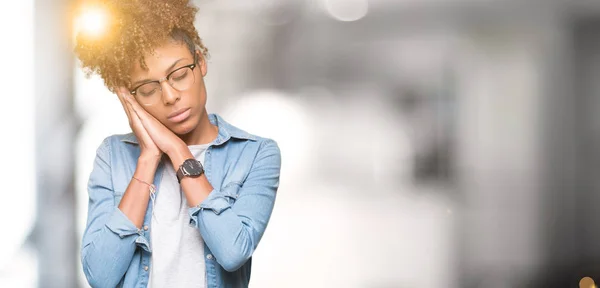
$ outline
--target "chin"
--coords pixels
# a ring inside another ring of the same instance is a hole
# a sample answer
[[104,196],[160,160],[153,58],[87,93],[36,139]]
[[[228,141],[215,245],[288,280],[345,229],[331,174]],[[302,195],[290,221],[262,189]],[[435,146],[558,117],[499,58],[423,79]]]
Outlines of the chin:
[[178,125],[172,129],[169,130],[173,131],[176,135],[182,136],[185,135],[189,133],[194,130],[193,129],[190,125],[185,125],[188,123],[183,123],[179,125]]
[[197,127],[198,123],[199,122],[194,120],[197,120],[192,118],[187,120],[189,121],[185,121],[176,125],[169,130],[173,131],[176,134],[181,136],[187,134],[191,132]]

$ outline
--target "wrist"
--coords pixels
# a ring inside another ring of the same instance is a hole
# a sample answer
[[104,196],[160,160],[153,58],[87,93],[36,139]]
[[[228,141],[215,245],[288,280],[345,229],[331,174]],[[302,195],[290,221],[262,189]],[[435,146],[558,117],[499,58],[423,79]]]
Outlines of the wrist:
[[151,158],[148,159],[140,157],[138,160],[137,166],[135,170],[132,178],[136,178],[139,181],[144,181],[148,183],[153,183],[154,176],[158,165],[160,160],[158,160]]
[[141,154],[138,159],[137,163],[138,167],[145,167],[152,168],[156,169],[156,168],[160,162],[162,157],[159,155],[147,155]]
[[176,139],[168,142],[171,143],[163,150],[164,154],[169,155],[167,156],[171,157],[178,154],[182,152],[182,151],[189,150],[186,143],[178,137],[173,137]]
[[170,159],[175,170],[179,169],[179,168],[183,163],[186,160],[194,157],[187,146],[183,145],[172,151],[168,155]]

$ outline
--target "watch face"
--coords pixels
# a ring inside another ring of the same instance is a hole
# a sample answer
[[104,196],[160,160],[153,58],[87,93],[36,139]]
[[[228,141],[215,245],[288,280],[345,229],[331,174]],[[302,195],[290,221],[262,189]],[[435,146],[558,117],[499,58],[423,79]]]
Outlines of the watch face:
[[189,159],[185,161],[184,162],[182,166],[184,174],[184,175],[191,176],[196,176],[200,175],[203,171],[203,169],[199,161],[193,159]]

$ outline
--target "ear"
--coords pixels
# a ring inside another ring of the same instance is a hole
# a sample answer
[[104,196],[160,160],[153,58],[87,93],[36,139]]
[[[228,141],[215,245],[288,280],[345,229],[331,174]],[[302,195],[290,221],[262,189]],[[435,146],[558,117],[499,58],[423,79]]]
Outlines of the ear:
[[203,54],[200,50],[196,50],[195,52],[197,55],[197,64],[200,69],[201,72],[203,77],[205,77],[207,73],[207,66],[206,59]]

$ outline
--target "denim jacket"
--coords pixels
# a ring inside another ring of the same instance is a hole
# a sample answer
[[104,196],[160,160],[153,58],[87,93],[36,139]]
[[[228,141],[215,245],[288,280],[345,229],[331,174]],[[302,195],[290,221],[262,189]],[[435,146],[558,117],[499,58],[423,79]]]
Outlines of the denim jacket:
[[[209,114],[211,124],[218,126],[218,136],[209,146],[205,154],[205,175],[214,188],[203,202],[188,211],[190,224],[198,228],[204,241],[204,256],[206,271],[197,271],[206,275],[207,288],[226,287],[247,287],[250,279],[251,258],[265,230],[273,208],[279,183],[281,160],[280,151],[275,141],[251,135],[227,123],[219,115]],[[81,258],[84,274],[92,287],[146,287],[149,279],[149,267],[151,263],[152,244],[150,238],[152,206],[149,202],[142,227],[137,227],[117,208],[135,170],[140,151],[135,135],[131,133],[124,135],[114,135],[106,138],[98,149],[88,186],[89,199],[87,225],[82,239]],[[154,183],[157,187],[156,196],[160,194],[160,176],[164,167],[160,163],[155,174]]]

